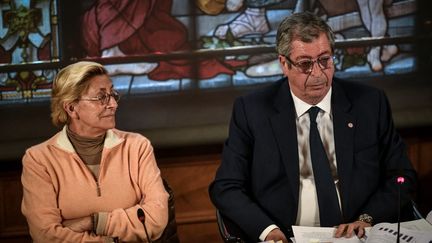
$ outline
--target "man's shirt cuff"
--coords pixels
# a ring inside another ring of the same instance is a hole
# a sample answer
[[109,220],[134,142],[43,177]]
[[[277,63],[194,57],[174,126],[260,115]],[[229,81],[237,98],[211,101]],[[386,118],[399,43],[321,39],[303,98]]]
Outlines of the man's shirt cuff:
[[260,234],[259,238],[261,241],[265,241],[266,238],[270,232],[274,229],[279,228],[279,227],[273,224],[269,226]]

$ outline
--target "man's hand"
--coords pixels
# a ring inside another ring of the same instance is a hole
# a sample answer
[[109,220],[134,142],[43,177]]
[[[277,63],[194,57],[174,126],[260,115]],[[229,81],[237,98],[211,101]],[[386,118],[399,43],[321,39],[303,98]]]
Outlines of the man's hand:
[[65,227],[67,227],[73,231],[80,233],[87,231],[91,231],[93,228],[92,216],[85,216],[87,217],[75,218],[76,219],[63,220],[62,225]]
[[271,231],[270,232],[265,239],[265,241],[269,241],[274,240],[276,242],[282,240],[283,243],[288,243],[288,241],[284,234],[279,228],[276,228]]
[[355,232],[359,238],[363,237],[365,233],[365,230],[363,230],[367,227],[371,227],[372,226],[368,223],[361,221],[355,221],[355,222],[347,224],[343,224],[339,225],[335,233],[335,237],[338,238],[344,236],[347,238],[353,237],[352,236],[354,232]]

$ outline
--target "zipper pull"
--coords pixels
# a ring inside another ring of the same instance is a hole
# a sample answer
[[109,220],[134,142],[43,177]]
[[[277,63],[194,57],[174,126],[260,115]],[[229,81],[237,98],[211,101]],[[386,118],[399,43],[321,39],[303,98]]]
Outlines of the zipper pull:
[[96,182],[97,188],[97,196],[100,197],[101,197],[101,190],[98,182]]

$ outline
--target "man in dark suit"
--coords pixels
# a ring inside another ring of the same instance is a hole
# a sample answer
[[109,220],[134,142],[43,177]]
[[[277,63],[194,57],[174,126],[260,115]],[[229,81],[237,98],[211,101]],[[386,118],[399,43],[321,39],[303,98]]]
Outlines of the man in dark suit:
[[397,220],[398,210],[398,190],[397,177],[403,176],[406,182],[400,186],[403,207],[409,203],[416,179],[416,174],[407,156],[405,145],[395,130],[388,101],[384,93],[374,88],[333,78],[334,72],[333,56],[334,36],[329,26],[321,19],[311,13],[297,13],[286,18],[279,26],[277,36],[277,50],[285,78],[263,89],[236,99],[230,125],[229,137],[224,146],[222,162],[209,189],[211,200],[225,217],[239,227],[247,241],[281,240],[285,243],[292,234],[291,225],[314,226],[338,226],[334,237],[350,237],[355,233],[361,237],[364,233],[364,228],[380,222],[393,222]]

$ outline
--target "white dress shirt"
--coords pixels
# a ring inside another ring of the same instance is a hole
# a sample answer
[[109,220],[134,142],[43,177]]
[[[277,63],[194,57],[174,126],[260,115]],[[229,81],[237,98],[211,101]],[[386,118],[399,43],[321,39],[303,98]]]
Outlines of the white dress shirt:
[[[300,175],[298,211],[296,225],[307,226],[320,226],[319,211],[316,189],[313,174],[309,143],[309,139],[310,121],[308,111],[312,106],[306,103],[294,95],[291,90],[296,112],[296,120]],[[321,109],[316,120],[318,125],[318,129],[331,166],[331,170],[334,180],[340,205],[340,200],[338,184],[337,167],[334,140],[334,135],[331,108],[331,99],[332,89],[330,88],[329,92],[317,106]],[[275,225],[270,225],[262,232],[259,238],[263,242],[270,231],[278,227]]]

